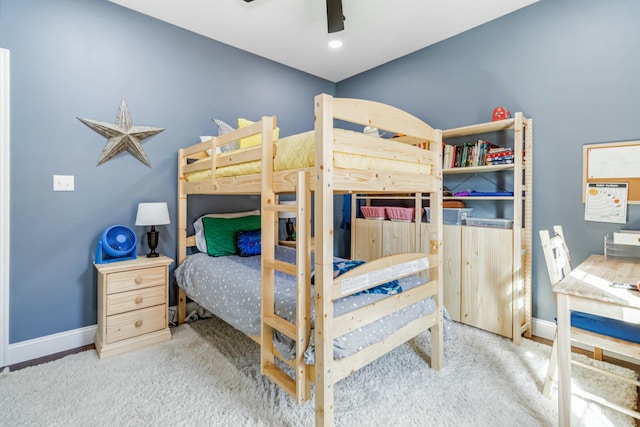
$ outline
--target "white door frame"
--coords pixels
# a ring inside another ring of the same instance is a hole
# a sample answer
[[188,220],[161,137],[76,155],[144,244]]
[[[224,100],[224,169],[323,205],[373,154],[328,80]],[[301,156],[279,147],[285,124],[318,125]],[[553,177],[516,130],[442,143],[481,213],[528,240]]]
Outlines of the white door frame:
[[9,318],[10,262],[10,160],[10,50],[0,48],[0,367],[8,365]]

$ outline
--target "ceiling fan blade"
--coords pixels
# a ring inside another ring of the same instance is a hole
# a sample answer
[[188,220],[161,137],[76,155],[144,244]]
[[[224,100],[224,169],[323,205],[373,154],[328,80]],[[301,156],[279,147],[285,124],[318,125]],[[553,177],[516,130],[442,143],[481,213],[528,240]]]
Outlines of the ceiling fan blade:
[[342,6],[342,0],[326,0],[327,10],[327,16],[328,32],[331,33],[338,32],[344,30],[344,18]]

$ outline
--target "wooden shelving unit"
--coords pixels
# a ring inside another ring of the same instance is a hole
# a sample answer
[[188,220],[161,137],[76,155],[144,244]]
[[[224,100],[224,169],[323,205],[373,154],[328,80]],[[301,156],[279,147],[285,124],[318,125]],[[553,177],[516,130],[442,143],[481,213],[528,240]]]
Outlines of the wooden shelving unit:
[[[444,225],[443,245],[444,267],[444,304],[452,318],[456,321],[512,338],[519,345],[522,335],[531,337],[532,174],[532,120],[524,117],[523,113],[516,113],[513,118],[501,121],[477,124],[443,131],[443,141],[463,137],[489,134],[497,132],[510,132],[505,136],[514,151],[514,164],[443,169],[446,186],[447,175],[492,173],[497,174],[510,174],[514,196],[448,197],[443,199],[465,200],[469,203],[512,204],[513,218],[513,228],[495,228],[458,225]],[[364,260],[376,259],[382,256],[412,250],[417,235],[414,223],[373,220],[354,218],[352,225],[352,258]],[[401,196],[396,197],[358,197],[362,199],[390,200],[413,199],[413,195]],[[429,224],[421,223],[421,242],[428,242]],[[428,251],[428,247],[422,245],[421,250]],[[524,163],[524,152],[528,158]]]
[[[462,200],[475,204],[480,203],[512,202],[513,229],[488,228],[461,226],[445,226],[444,246],[451,259],[444,264],[450,267],[445,273],[444,283],[445,291],[445,303],[455,320],[512,338],[519,345],[521,335],[531,337],[531,267],[532,245],[532,175],[533,121],[519,112],[509,119],[443,130],[443,142],[463,137],[509,132],[506,138],[511,141],[514,154],[514,164],[443,169],[446,184],[446,175],[491,173],[511,174],[513,196],[449,197],[444,198]],[[459,264],[459,272],[454,270]]]

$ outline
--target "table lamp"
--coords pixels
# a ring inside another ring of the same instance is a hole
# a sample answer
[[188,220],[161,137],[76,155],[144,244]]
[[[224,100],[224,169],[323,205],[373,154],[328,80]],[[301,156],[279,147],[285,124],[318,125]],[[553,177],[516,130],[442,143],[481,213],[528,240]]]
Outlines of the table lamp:
[[158,237],[159,233],[155,228],[156,225],[165,225],[170,224],[170,220],[167,203],[165,202],[157,202],[153,203],[139,203],[137,213],[135,224],[137,226],[151,226],[151,230],[147,232],[147,240],[150,252],[146,257],[157,257],[160,255],[154,251],[158,245]]
[[[296,212],[284,212],[280,211],[279,214],[279,219],[286,219],[285,227],[287,235],[286,240],[289,241],[295,241],[293,234],[294,234],[294,223],[292,222],[292,218],[296,219]],[[281,204],[286,205],[294,205],[297,203],[294,201],[282,201]]]

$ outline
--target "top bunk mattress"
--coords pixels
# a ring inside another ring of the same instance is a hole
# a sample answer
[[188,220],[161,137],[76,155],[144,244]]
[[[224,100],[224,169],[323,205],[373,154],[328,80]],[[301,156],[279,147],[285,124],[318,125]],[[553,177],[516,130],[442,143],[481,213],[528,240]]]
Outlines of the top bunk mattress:
[[[274,166],[275,171],[309,168],[314,166],[315,152],[314,136],[315,132],[311,130],[306,132],[286,137],[275,142],[277,147],[275,151]],[[334,151],[334,167],[345,169],[370,170],[382,170],[429,175],[432,169],[429,165],[413,163],[400,160],[391,160]],[[256,161],[216,168],[216,177],[226,177],[261,173],[261,161]],[[189,182],[201,181],[211,178],[211,169],[186,173],[184,178]],[[357,135],[362,134],[352,131],[343,131]]]

